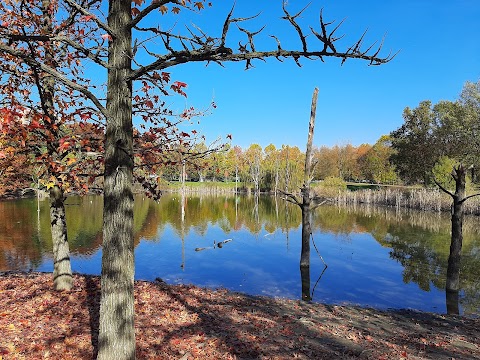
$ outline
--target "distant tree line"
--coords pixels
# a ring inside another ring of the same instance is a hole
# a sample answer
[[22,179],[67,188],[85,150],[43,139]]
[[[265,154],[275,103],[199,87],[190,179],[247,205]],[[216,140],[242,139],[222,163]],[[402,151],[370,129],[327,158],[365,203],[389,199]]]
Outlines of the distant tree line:
[[[415,108],[406,107],[403,113],[404,124],[389,134],[381,136],[375,144],[322,146],[314,149],[313,160],[315,164],[314,180],[320,181],[330,178],[337,178],[346,181],[399,185],[421,184],[427,186],[435,186],[434,179],[451,188],[453,180],[450,175],[453,166],[461,162],[469,168],[468,184],[478,183],[480,179],[478,172],[480,168],[480,82],[466,82],[458,99],[454,101],[441,101],[434,105],[430,100],[423,101]],[[282,145],[278,149],[273,143],[263,148],[255,143],[244,149],[238,146],[227,146],[221,151],[208,152],[209,147],[204,143],[196,143],[189,148],[180,142],[171,144],[156,172],[160,178],[167,181],[190,181],[203,182],[208,181],[237,182],[239,187],[249,187],[254,191],[276,192],[297,189],[302,184],[305,155],[297,146]],[[9,157],[5,151],[0,153],[0,193],[47,184],[47,179],[37,180],[39,169],[29,154],[17,154]],[[9,146],[9,137],[0,133],[0,143],[4,149]],[[79,127],[76,132],[82,131]]]

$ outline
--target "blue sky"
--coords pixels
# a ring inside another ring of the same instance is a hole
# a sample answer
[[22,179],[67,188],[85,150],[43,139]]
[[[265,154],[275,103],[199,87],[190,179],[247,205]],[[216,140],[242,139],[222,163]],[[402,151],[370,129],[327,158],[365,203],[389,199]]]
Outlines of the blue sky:
[[[176,98],[171,101],[173,107],[194,106],[199,108],[206,107],[213,97],[218,107],[212,114],[202,119],[198,128],[209,140],[232,133],[234,144],[245,148],[254,142],[264,146],[272,143],[278,147],[284,144],[298,146],[303,150],[305,146],[311,99],[314,87],[320,87],[314,145],[324,145],[373,143],[381,136],[399,127],[402,123],[402,112],[405,107],[416,107],[420,101],[429,99],[434,102],[457,99],[465,81],[478,81],[480,77],[480,2],[476,0],[405,0],[401,1],[313,0],[310,7],[298,21],[306,27],[310,25],[317,29],[319,10],[323,8],[325,21],[346,19],[339,34],[345,34],[342,44],[349,47],[367,28],[366,45],[386,35],[383,53],[401,51],[393,61],[381,66],[370,66],[363,60],[349,60],[342,67],[337,59],[327,57],[326,62],[302,60],[302,68],[298,68],[292,60],[286,60],[282,63],[272,59],[265,63],[257,61],[254,69],[245,71],[242,63],[227,63],[224,68],[214,64],[188,64],[169,69],[174,79],[189,83],[187,100]],[[242,18],[263,11],[258,18],[243,25],[255,31],[263,24],[267,25],[262,36],[258,37],[257,48],[265,50],[274,49],[276,45],[268,35],[274,34],[280,38],[284,48],[301,48],[295,35],[281,18],[281,0],[255,1],[237,0],[235,15]],[[209,33],[220,34],[225,16],[232,6],[232,1],[212,1],[213,7],[191,18],[193,22]],[[293,14],[305,5],[307,1],[290,0],[288,7]],[[316,40],[312,37],[308,39],[311,49],[315,48]]]

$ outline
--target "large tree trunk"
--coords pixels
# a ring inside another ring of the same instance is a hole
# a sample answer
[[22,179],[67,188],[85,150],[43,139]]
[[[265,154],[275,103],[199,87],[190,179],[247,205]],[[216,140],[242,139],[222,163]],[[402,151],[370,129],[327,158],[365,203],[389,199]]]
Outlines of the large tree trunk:
[[108,24],[115,32],[115,38],[109,43],[109,64],[111,68],[108,75],[107,109],[108,115],[106,133],[105,164],[103,246],[101,285],[100,319],[99,330],[98,359],[135,359],[134,306],[134,254],[133,231],[133,201],[132,184],[133,161],[132,94],[131,82],[125,80],[131,71],[131,30],[125,26],[131,19],[131,1],[113,0],[109,2]]
[[65,199],[62,189],[57,186],[50,189],[50,213],[51,229],[53,248],[53,253],[54,269],[53,273],[54,287],[55,290],[71,290],[73,284],[73,280],[69,252],[69,245],[67,235],[67,229],[64,203]]
[[446,287],[446,291],[459,291],[459,285],[461,253],[463,238],[463,223],[464,213],[463,206],[465,199],[465,195],[466,173],[465,169],[461,164],[458,167],[454,169],[453,175],[456,185],[456,190],[453,199],[451,223],[452,224],[451,233],[451,238],[450,253],[448,261]]

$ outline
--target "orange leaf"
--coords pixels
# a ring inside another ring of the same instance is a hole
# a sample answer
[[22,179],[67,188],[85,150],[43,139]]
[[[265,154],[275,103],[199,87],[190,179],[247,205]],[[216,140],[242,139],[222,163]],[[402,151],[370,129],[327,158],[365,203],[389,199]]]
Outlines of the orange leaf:
[[198,8],[199,11],[204,8],[203,2],[196,2],[194,6]]
[[180,8],[178,7],[173,7],[172,10],[173,13],[178,14],[180,12]]
[[140,10],[138,8],[134,7],[135,8],[132,8],[131,12],[134,17],[138,15],[140,12]]
[[161,6],[160,6],[159,10],[161,11],[162,15],[163,15],[168,12],[168,8],[164,5],[163,5]]
[[133,0],[131,1],[137,5],[137,6],[141,6],[144,1],[145,0]]

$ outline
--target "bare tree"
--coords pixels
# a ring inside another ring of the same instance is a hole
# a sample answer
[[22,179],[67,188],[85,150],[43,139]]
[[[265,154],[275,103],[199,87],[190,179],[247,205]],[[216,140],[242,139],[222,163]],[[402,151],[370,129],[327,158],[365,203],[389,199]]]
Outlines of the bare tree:
[[302,290],[303,298],[309,300],[310,268],[310,240],[312,235],[311,224],[311,212],[326,201],[312,194],[311,185],[315,165],[312,161],[312,152],[316,111],[318,92],[318,88],[315,88],[312,99],[311,111],[305,161],[303,187],[300,189],[301,199],[297,194],[289,192],[282,192],[286,200],[300,207],[302,214],[302,241],[300,263],[300,267],[302,278]]
[[[301,58],[324,61],[328,57],[340,58],[343,64],[347,59],[361,59],[372,65],[385,64],[393,58],[391,54],[380,56],[383,43],[364,47],[364,34],[350,46],[341,49],[339,41],[343,36],[336,35],[342,23],[325,22],[321,11],[319,28],[302,29],[297,20],[306,8],[293,15],[287,9],[285,0],[283,4],[284,20],[291,25],[298,37],[299,49],[287,49],[282,46],[279,36],[270,35],[276,44],[272,50],[262,52],[256,48],[255,38],[264,30],[249,30],[242,27],[252,17],[234,17],[234,8],[227,14],[218,35],[207,34],[198,28],[185,28],[183,33],[175,34],[173,29],[165,30],[152,24],[158,17],[158,11],[188,11],[203,8],[204,1],[178,0],[157,0],[144,4],[143,0],[126,1],[122,0],[60,0],[48,9],[55,18],[56,27],[51,31],[42,31],[26,26],[19,32],[11,32],[10,28],[2,25],[0,33],[0,55],[20,61],[43,74],[47,74],[69,91],[80,94],[106,122],[106,137],[104,163],[104,218],[100,318],[98,359],[135,359],[134,306],[133,290],[134,280],[133,208],[132,184],[134,164],[132,116],[135,102],[133,82],[139,82],[146,95],[150,89],[165,93],[165,80],[162,72],[177,65],[195,62],[213,62],[221,65],[228,61],[244,62],[247,69],[252,67],[252,61],[274,58],[280,61],[286,58],[293,59],[299,67]],[[66,56],[73,56],[73,61],[88,62],[107,72],[106,94],[102,94],[93,78],[87,81],[67,67],[60,69],[53,67],[39,55],[24,50],[20,42],[37,43],[54,42],[60,44]],[[239,31],[246,39],[237,43],[227,41],[233,31]],[[309,209],[309,187],[303,189],[305,209]],[[178,82],[173,84],[175,90],[181,93],[183,84]],[[20,0],[22,8],[31,6],[29,1]],[[153,98],[152,111],[161,103]],[[159,40],[162,46],[154,46],[150,39]],[[5,4],[16,8],[16,3],[9,0]],[[316,45],[311,44],[311,37],[316,41]]]

